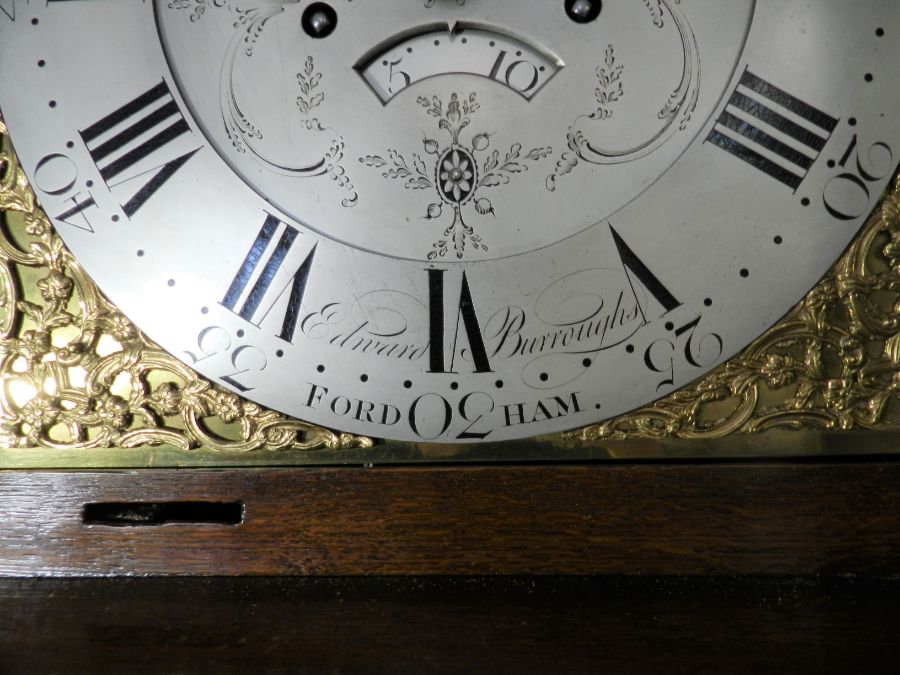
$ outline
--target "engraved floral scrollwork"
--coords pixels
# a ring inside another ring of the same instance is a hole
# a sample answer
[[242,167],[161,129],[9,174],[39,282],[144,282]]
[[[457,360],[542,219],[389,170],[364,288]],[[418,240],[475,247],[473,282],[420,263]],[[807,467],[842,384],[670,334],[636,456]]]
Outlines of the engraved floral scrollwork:
[[[340,434],[269,411],[199,378],[192,370],[153,344],[104,298],[64,246],[40,208],[12,151],[0,145],[0,343],[0,447],[19,448],[87,449],[112,447],[171,446],[185,450],[236,453],[258,451],[337,449],[373,446],[370,439]],[[0,121],[0,143],[6,130]]]
[[654,135],[637,146],[618,150],[601,147],[591,139],[590,123],[605,120],[612,116],[612,106],[624,95],[621,79],[624,66],[616,63],[614,46],[609,45],[605,52],[603,62],[597,66],[598,84],[594,94],[598,104],[595,111],[583,114],[574,120],[567,132],[567,149],[560,155],[553,172],[547,177],[546,186],[549,191],[555,191],[559,179],[575,170],[581,161],[597,165],[611,165],[634,161],[650,155],[670,140],[674,134],[685,129],[697,105],[699,97],[701,68],[699,49],[695,36],[680,6],[680,0],[643,0],[653,25],[660,30],[666,26],[665,15],[670,17],[679,35],[683,53],[682,75],[680,81],[656,116],[663,124]]
[[842,430],[900,428],[900,203],[900,179],[867,225],[835,267],[785,318],[736,357],[697,382],[653,404],[623,416],[574,432],[568,437],[586,441],[658,438],[718,438],[737,433],[753,434],[777,428]]
[[467,245],[476,250],[488,251],[488,247],[481,236],[464,219],[464,211],[472,207],[478,216],[495,215],[493,204],[484,192],[496,187],[509,184],[515,176],[529,170],[528,162],[536,162],[548,156],[553,150],[548,147],[537,147],[523,154],[522,145],[515,142],[505,154],[495,149],[487,154],[479,168],[478,154],[488,152],[491,145],[491,133],[476,133],[467,144],[461,143],[461,132],[471,124],[471,116],[480,109],[475,93],[461,98],[454,92],[445,107],[438,95],[431,98],[419,97],[417,101],[427,114],[437,119],[439,128],[447,132],[451,145],[442,147],[439,141],[427,137],[423,139],[424,152],[435,157],[430,170],[421,154],[413,153],[409,160],[396,149],[389,149],[386,156],[368,155],[358,160],[366,166],[383,169],[383,178],[403,181],[405,188],[415,190],[434,188],[440,201],[428,204],[424,217],[429,221],[442,218],[445,210],[452,211],[453,220],[433,246],[427,257],[431,260],[445,257],[451,247],[457,258],[463,258]]
[[235,150],[240,153],[247,153],[268,170],[279,174],[300,178],[329,177],[339,189],[347,195],[340,202],[345,207],[354,207],[358,202],[358,194],[342,163],[344,157],[345,143],[344,138],[322,123],[319,118],[310,116],[311,111],[323,104],[325,93],[310,91],[321,83],[322,73],[316,72],[313,57],[308,56],[297,78],[300,93],[297,97],[297,104],[303,116],[301,123],[307,132],[333,134],[322,157],[303,163],[288,163],[269,156],[256,145],[264,136],[264,131],[251,118],[242,107],[235,83],[236,71],[240,60],[252,57],[269,21],[283,13],[287,5],[297,4],[300,0],[278,0],[244,10],[224,0],[173,0],[167,6],[174,10],[191,10],[190,21],[195,22],[201,19],[209,8],[224,9],[235,13],[234,33],[229,42],[221,68],[219,87],[220,108],[226,132]]

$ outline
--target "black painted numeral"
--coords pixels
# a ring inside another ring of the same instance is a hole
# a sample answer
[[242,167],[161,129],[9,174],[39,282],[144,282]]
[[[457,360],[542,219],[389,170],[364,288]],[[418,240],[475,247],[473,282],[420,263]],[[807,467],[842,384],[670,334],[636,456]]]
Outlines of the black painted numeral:
[[[281,323],[279,338],[289,342],[293,340],[317,246],[313,246],[306,256],[297,256],[294,246],[300,232],[269,214],[265,222],[230,286],[221,304],[255,326],[260,326],[277,302],[290,287],[290,293],[286,309]],[[275,283],[277,274],[289,264],[297,266],[283,285]]]
[[649,323],[646,315],[647,310],[642,303],[635,287],[635,280],[639,281],[656,300],[663,309],[663,314],[673,311],[682,305],[682,304],[641,260],[625,242],[612,226],[609,226],[612,236],[643,319],[644,324]]
[[455,334],[452,346],[452,353],[449,368],[446,364],[444,346],[446,334],[445,323],[444,270],[428,269],[429,288],[430,354],[430,373],[454,373],[460,329],[464,330],[469,344],[471,357],[476,372],[481,373],[492,372],[480,325],[474,305],[467,275],[463,271]]
[[[80,132],[82,139],[107,186],[112,188],[141,177],[146,179],[142,186],[121,206],[129,219],[197,152],[197,148],[176,156],[165,159],[167,147],[181,136],[191,131],[166,82],[162,81],[141,95]],[[149,168],[138,168],[136,176],[130,171],[152,156],[164,162]]]
[[746,69],[738,86],[734,91],[707,140],[796,191],[819,156],[839,121],[759,77]]
[[0,11],[8,17],[12,21],[16,21],[16,0],[0,0]]

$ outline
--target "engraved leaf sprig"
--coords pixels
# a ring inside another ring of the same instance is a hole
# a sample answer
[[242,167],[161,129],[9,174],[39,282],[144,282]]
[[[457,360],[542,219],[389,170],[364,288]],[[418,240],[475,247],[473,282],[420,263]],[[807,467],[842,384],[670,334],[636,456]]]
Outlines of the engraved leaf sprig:
[[228,6],[227,0],[174,0],[168,3],[168,8],[179,10],[187,9],[192,10],[190,16],[190,21],[193,22],[199,21],[203,16],[208,8],[220,8]]
[[297,104],[301,112],[308,115],[312,110],[320,106],[324,100],[325,96],[324,92],[315,92],[319,85],[322,78],[322,74],[315,71],[313,56],[309,56],[306,61],[303,72],[297,74],[298,83],[301,93],[297,98]]
[[493,187],[508,184],[512,176],[527,171],[528,167],[523,161],[537,161],[546,157],[553,151],[548,147],[534,148],[523,157],[521,155],[522,145],[517,143],[512,146],[501,163],[499,150],[494,150],[485,161],[481,179],[478,184],[481,187]]
[[395,149],[388,149],[388,160],[378,155],[367,155],[359,160],[366,166],[380,168],[389,167],[381,173],[384,178],[403,180],[405,189],[423,189],[434,186],[432,181],[427,177],[425,161],[416,153],[412,154],[412,168],[404,156]]
[[663,28],[663,10],[661,0],[644,0],[644,4],[649,12],[654,25],[659,28]]
[[592,119],[609,119],[613,114],[612,105],[621,99],[624,94],[623,86],[621,80],[624,68],[622,65],[617,65],[613,46],[609,45],[606,51],[603,63],[597,67],[596,73],[598,81],[598,86],[595,90],[595,95],[598,105],[597,110],[588,117]]

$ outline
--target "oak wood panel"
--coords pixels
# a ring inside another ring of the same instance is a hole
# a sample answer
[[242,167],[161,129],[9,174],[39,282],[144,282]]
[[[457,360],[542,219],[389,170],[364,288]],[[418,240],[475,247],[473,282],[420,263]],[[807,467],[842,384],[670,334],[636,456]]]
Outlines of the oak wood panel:
[[[0,573],[9,575],[204,574],[272,575],[415,574],[891,574],[900,572],[900,462],[814,464],[720,464],[286,469],[209,471],[141,470],[122,472],[3,472],[0,479]],[[241,525],[171,523],[153,527],[114,527],[82,523],[82,509],[85,502],[180,501],[243,501],[246,515]]]
[[492,673],[649,673],[656,674],[833,673],[897,673],[900,581],[850,579],[710,578],[473,578],[303,578],[281,579],[239,578],[95,579],[0,579],[0,671],[7,675],[41,673],[140,674],[161,673],[392,673]]

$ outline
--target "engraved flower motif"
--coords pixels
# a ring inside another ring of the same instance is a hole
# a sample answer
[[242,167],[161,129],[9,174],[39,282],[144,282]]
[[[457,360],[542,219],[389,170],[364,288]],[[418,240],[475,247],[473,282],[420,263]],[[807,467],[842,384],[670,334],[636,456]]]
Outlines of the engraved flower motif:
[[37,286],[40,291],[43,298],[46,302],[63,301],[67,301],[71,292],[73,285],[72,280],[55,270],[51,270],[48,276],[41,279],[37,282]]
[[59,406],[53,398],[44,394],[39,394],[23,406],[21,413],[22,418],[27,424],[36,429],[41,429],[53,425],[59,417],[61,410]]
[[125,400],[118,396],[110,394],[104,394],[97,398],[95,402],[95,412],[100,423],[117,430],[123,430],[128,424],[129,413],[130,411],[128,404]]
[[440,174],[444,196],[458,203],[463,201],[472,193],[472,179],[474,175],[471,169],[471,163],[466,154],[454,149],[445,156]]
[[536,147],[524,153],[522,143],[513,143],[507,153],[492,148],[491,132],[474,133],[467,141],[462,134],[470,126],[473,116],[481,107],[474,92],[462,97],[454,91],[446,103],[439,96],[417,97],[417,102],[449,137],[447,145],[426,136],[422,141],[425,156],[416,153],[405,154],[394,148],[388,149],[386,156],[371,154],[358,158],[361,164],[382,170],[383,178],[402,181],[407,190],[434,189],[441,201],[428,204],[424,218],[429,221],[452,217],[452,222],[445,226],[441,237],[434,242],[428,260],[442,258],[452,251],[461,260],[468,248],[487,252],[488,248],[481,236],[466,220],[472,211],[479,216],[496,215],[492,202],[484,193],[508,184],[529,170],[529,163],[537,162],[549,156],[552,151],[551,147]]

